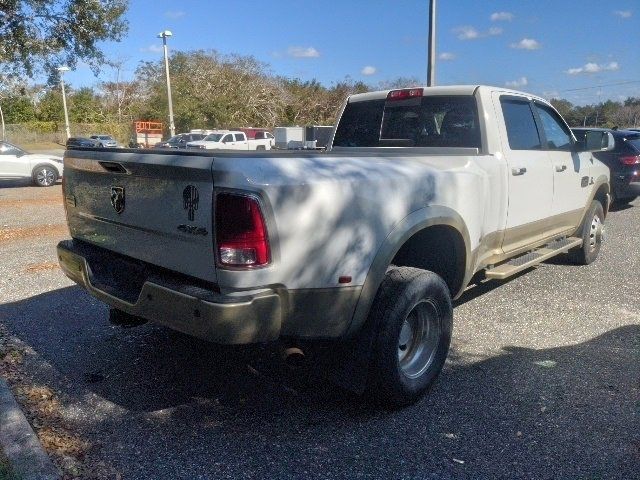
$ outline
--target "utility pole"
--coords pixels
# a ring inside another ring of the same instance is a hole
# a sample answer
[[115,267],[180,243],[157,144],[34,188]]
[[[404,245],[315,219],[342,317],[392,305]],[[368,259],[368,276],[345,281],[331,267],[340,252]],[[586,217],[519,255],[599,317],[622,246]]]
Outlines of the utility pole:
[[163,44],[165,67],[167,88],[168,104],[169,111],[170,133],[172,137],[175,136],[175,126],[174,122],[172,102],[170,81],[169,70],[168,57],[167,38],[172,36],[172,32],[168,30],[159,33],[158,38],[163,38]]
[[64,73],[70,70],[68,66],[61,66],[57,68],[60,74],[60,80],[63,100],[63,104],[65,123],[66,136],[68,140],[70,136],[70,130],[68,114],[66,99],[66,95],[64,81],[63,79]]
[[429,27],[428,50],[428,57],[427,80],[427,87],[435,86],[435,59],[436,17],[436,0],[430,0],[429,15]]

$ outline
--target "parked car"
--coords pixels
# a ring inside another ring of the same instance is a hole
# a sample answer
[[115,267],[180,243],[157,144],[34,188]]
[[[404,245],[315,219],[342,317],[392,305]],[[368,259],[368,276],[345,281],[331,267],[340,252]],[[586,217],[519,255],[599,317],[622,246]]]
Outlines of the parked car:
[[90,148],[96,148],[100,146],[98,142],[92,139],[81,137],[69,137],[66,142],[66,147],[69,148],[77,147]]
[[165,151],[145,151],[137,155],[117,151],[79,152],[68,166],[64,189],[67,221],[72,239],[57,244],[61,270],[90,293],[111,306],[110,319],[115,323],[132,325],[144,318],[210,341],[228,345],[279,341],[305,349],[312,340],[333,341],[334,365],[333,379],[360,393],[370,381],[370,393],[397,407],[417,401],[435,380],[445,363],[453,329],[452,298],[460,297],[473,278],[504,279],[556,255],[568,253],[573,262],[586,265],[595,261],[601,248],[609,200],[609,170],[588,152],[613,147],[599,132],[587,132],[586,142],[577,142],[560,114],[544,99],[505,88],[473,85],[418,88],[364,93],[348,97],[328,152],[216,152],[215,157],[197,149],[169,160]]
[[117,147],[117,143],[115,139],[109,135],[102,134],[98,135],[91,135],[89,139],[95,140],[98,144],[99,147],[108,148],[113,148]]
[[186,148],[188,142],[197,141],[202,140],[207,135],[200,133],[182,133],[174,136],[165,141],[154,144],[154,148]]
[[214,149],[237,150],[271,150],[274,143],[274,138],[269,132],[256,132],[256,139],[248,139],[246,134],[238,130],[219,130],[208,135],[202,140],[188,143],[186,148],[195,149]]
[[6,178],[10,179],[19,178],[30,178],[36,186],[46,187],[51,186],[63,175],[63,160],[60,156],[44,154],[32,154],[6,141],[0,141],[0,178]]
[[572,131],[578,140],[583,140],[587,132],[592,131],[604,132],[613,137],[615,144],[614,150],[603,152],[595,152],[593,156],[609,167],[610,171],[612,201],[621,204],[627,203],[640,196],[640,131],[630,130],[620,130],[596,128],[573,128]]

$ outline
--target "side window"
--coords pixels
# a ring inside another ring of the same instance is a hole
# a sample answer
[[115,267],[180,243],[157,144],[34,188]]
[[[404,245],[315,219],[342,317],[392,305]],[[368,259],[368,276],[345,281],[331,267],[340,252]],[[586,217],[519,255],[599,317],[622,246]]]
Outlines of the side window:
[[571,134],[568,128],[564,123],[556,112],[546,106],[535,103],[535,106],[541,121],[547,141],[547,148],[551,150],[568,150],[571,148],[572,142]]
[[11,155],[11,156],[20,154],[20,150],[19,150],[11,145],[5,144],[0,144],[0,155],[7,155],[7,156]]
[[229,143],[233,141],[233,136],[230,134],[223,137],[225,138],[222,139],[222,143]]
[[511,150],[541,150],[541,145],[540,137],[529,101],[525,99],[521,100],[509,98],[500,98],[509,144]]
[[240,133],[236,133],[235,136],[235,141],[236,141],[240,142],[245,140],[244,135],[245,134]]

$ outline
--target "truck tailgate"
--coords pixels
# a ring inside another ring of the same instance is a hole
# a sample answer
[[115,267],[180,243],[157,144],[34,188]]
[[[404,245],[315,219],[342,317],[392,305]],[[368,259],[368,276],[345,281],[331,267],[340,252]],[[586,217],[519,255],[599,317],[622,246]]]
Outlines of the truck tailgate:
[[97,150],[70,150],[65,153],[64,197],[69,227],[72,237],[145,262],[212,282],[216,281],[213,241],[212,197],[213,191],[212,167],[213,157],[164,153],[153,154]]

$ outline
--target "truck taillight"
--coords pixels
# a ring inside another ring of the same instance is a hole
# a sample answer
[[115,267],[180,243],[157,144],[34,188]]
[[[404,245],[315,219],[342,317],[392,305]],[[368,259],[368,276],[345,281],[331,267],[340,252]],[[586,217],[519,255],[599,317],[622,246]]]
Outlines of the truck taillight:
[[270,260],[270,250],[267,229],[258,201],[254,197],[227,193],[221,193],[216,197],[215,228],[217,247],[217,259],[220,266],[241,267],[253,267],[267,265]]
[[630,155],[632,156],[623,156],[619,157],[620,162],[625,165],[631,165],[640,164],[640,155],[634,155],[636,156]]

